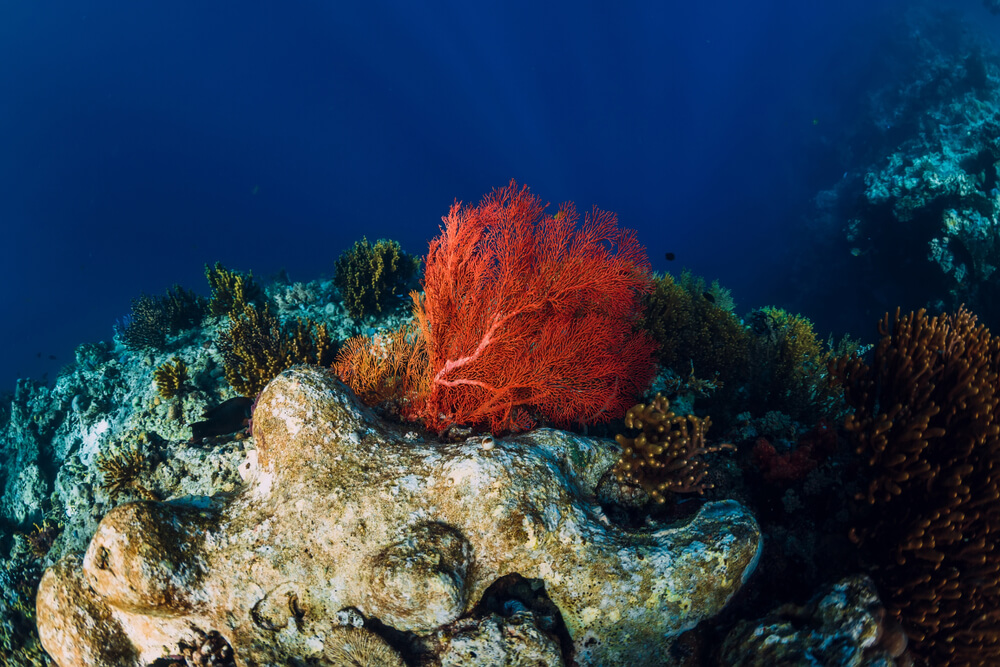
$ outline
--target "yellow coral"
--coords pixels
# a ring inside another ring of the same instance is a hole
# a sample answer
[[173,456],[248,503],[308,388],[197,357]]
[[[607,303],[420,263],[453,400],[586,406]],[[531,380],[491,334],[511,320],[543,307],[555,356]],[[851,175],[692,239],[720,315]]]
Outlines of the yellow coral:
[[208,306],[209,311],[214,315],[230,315],[244,311],[248,304],[262,301],[262,292],[258,284],[254,281],[252,272],[245,276],[241,274],[223,267],[218,261],[213,268],[206,265],[205,269],[206,277],[212,289],[212,293]]
[[169,400],[185,391],[188,378],[187,366],[182,359],[175,357],[157,368],[153,375],[159,394],[163,399]]
[[240,310],[232,315],[229,326],[220,334],[219,345],[223,358],[225,376],[230,386],[243,396],[253,397],[260,392],[267,383],[285,369],[297,364],[309,364],[328,365],[332,361],[334,346],[325,324],[317,324],[309,320],[298,320],[292,329],[284,329],[267,304],[260,308],[247,302]]

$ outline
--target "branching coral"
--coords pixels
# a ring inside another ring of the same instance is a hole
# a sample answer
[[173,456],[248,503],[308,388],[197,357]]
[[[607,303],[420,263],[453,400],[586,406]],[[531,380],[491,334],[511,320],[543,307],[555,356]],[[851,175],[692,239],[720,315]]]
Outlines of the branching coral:
[[147,500],[159,500],[144,484],[142,478],[145,471],[146,460],[140,448],[133,443],[129,442],[113,446],[110,451],[99,454],[96,460],[96,465],[102,476],[101,485],[113,502],[117,502],[119,498],[130,491]]
[[254,397],[277,374],[293,365],[306,363],[328,365],[333,361],[335,350],[325,324],[316,324],[309,320],[297,320],[292,328],[283,327],[268,305],[258,307],[251,303],[245,303],[239,311],[232,314],[229,326],[220,333],[218,344],[223,356],[225,377],[232,388],[244,396]]
[[249,304],[261,304],[264,299],[262,290],[253,278],[252,272],[245,275],[227,269],[219,261],[213,267],[205,266],[205,274],[213,293],[208,304],[209,311],[214,315],[233,315],[244,311]]
[[408,325],[395,330],[370,336],[357,336],[346,341],[338,354],[333,369],[366,405],[374,405],[393,400],[404,401],[410,396],[422,393],[425,387],[428,366],[424,349],[417,339],[418,332]]
[[883,598],[915,644],[915,650],[931,664],[951,666],[996,664],[1000,659],[1000,569],[997,536],[1000,532],[1000,405],[1000,342],[963,307],[954,314],[929,318],[923,310],[901,317],[898,309],[892,321],[887,314],[879,326],[881,337],[870,366],[857,356],[839,359],[830,368],[843,382],[851,414],[844,425],[867,466],[866,485],[858,499],[867,507],[850,534],[870,564]]
[[174,357],[169,361],[164,363],[154,371],[153,376],[158,392],[163,399],[168,400],[177,396],[187,389],[188,375],[188,369],[183,360],[178,357]]
[[456,424],[487,428],[494,432],[523,430],[542,417],[557,425],[590,424],[618,418],[653,376],[653,341],[636,327],[640,296],[652,287],[648,259],[633,231],[619,229],[614,214],[595,209],[576,230],[578,216],[572,204],[564,204],[554,216],[547,215],[541,200],[514,183],[494,191],[473,208],[454,203],[439,236],[432,240],[426,260],[423,297],[414,294],[414,314],[430,363],[430,379],[422,410],[426,427],[439,433]]
[[[747,380],[750,334],[733,313],[728,291],[713,283],[711,292],[706,288],[704,280],[684,271],[676,281],[670,274],[655,277],[654,290],[644,298],[642,326],[647,330],[658,345],[659,362],[664,367],[685,375],[689,373],[701,378],[718,378],[722,386],[735,388]],[[705,297],[706,293],[712,295],[712,299]]]
[[669,409],[669,401],[659,393],[651,404],[636,404],[625,415],[626,428],[640,430],[639,434],[632,438],[619,434],[615,439],[624,450],[613,471],[619,482],[641,486],[658,503],[665,503],[667,493],[702,493],[713,486],[703,480],[709,468],[700,457],[705,454],[736,447],[730,444],[706,445],[705,435],[711,423],[708,417],[703,419],[693,416],[678,416]]
[[368,315],[381,312],[392,298],[405,296],[409,284],[420,265],[419,259],[403,251],[398,242],[384,239],[371,244],[365,237],[340,255],[337,261],[334,281],[341,294],[347,312],[353,319],[360,319]]

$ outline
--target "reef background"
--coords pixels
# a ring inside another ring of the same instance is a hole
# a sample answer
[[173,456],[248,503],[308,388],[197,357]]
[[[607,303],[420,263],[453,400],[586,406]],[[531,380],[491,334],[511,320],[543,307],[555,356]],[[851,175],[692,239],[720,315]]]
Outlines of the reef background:
[[[817,192],[832,187],[872,143],[869,96],[907,75],[913,26],[902,15],[915,2],[853,0],[833,5],[633,2],[601,12],[566,2],[443,3],[416,11],[403,2],[378,1],[346,8],[308,2],[289,12],[261,2],[138,8],[91,0],[43,6],[17,2],[0,9],[0,88],[0,204],[6,237],[0,247],[0,307],[8,324],[0,332],[0,389],[11,391],[18,376],[53,381],[79,342],[111,339],[112,326],[139,292],[158,294],[175,282],[201,290],[203,265],[217,261],[267,277],[286,269],[294,281],[330,276],[337,255],[361,236],[396,238],[407,251],[421,256],[453,198],[470,201],[515,177],[555,203],[570,200],[615,211],[649,249],[656,270],[687,268],[732,288],[738,305],[793,305],[825,330],[867,332],[876,313],[859,313],[842,275],[836,311],[827,313],[788,291]],[[1000,21],[975,0],[948,3],[984,40],[1000,31]]]

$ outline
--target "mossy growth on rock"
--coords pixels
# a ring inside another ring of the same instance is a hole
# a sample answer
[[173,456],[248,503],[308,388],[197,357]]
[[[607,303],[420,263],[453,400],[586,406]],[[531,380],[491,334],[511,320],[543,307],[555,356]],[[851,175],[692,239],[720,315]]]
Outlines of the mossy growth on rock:
[[188,388],[187,384],[189,379],[187,367],[183,360],[178,357],[173,357],[170,361],[163,363],[153,373],[158,392],[163,399],[168,400],[180,395]]
[[262,289],[254,279],[252,272],[245,275],[225,268],[219,261],[212,267],[205,265],[206,278],[212,290],[212,294],[208,304],[208,310],[214,315],[231,315],[241,313],[248,304],[258,304],[263,303],[264,297]]
[[319,324],[307,319],[298,319],[293,326],[283,326],[267,304],[259,308],[250,303],[244,303],[241,310],[231,315],[230,325],[221,332],[218,343],[223,359],[225,377],[232,388],[242,396],[252,397],[259,393],[267,383],[285,369],[297,364],[313,364],[327,366],[334,361],[337,349],[325,324]]
[[405,295],[411,280],[419,269],[420,259],[404,252],[397,241],[382,239],[373,244],[364,237],[349,249],[343,252],[337,260],[334,282],[340,292],[347,312],[354,320],[378,313],[388,306],[393,298]]

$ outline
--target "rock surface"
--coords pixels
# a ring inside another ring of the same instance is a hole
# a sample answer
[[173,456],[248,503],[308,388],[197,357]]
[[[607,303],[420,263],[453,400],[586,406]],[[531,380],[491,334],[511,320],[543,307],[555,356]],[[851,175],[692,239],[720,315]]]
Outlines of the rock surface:
[[458,444],[437,444],[380,421],[358,405],[335,377],[320,368],[297,367],[283,373],[262,392],[253,415],[255,449],[241,468],[247,483],[236,493],[196,502],[136,502],[118,506],[104,517],[80,565],[70,556],[45,572],[36,601],[42,644],[61,667],[148,664],[187,637],[191,626],[218,631],[232,646],[239,666],[270,665],[326,656],[336,649],[338,612],[350,607],[396,630],[426,636],[470,611],[493,581],[511,573],[542,580],[572,639],[574,660],[581,665],[662,664],[673,637],[721,610],[755,566],[761,549],[760,529],[748,511],[733,501],[706,504],[687,525],[630,531],[612,524],[594,499],[596,488],[619,454],[614,443],[543,429],[486,446],[475,437]]
[[834,665],[846,667],[892,667],[909,661],[898,661],[907,647],[906,637],[899,625],[888,618],[872,581],[866,576],[858,575],[849,577],[818,593],[804,607],[791,604],[782,605],[758,621],[740,621],[723,641],[720,663],[737,667],[762,667],[776,665],[791,667],[809,667],[817,665]]

